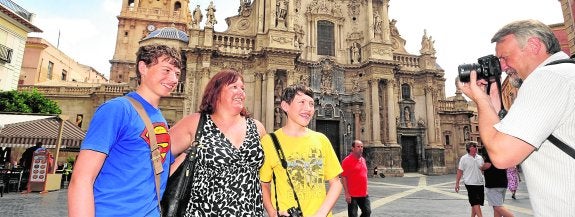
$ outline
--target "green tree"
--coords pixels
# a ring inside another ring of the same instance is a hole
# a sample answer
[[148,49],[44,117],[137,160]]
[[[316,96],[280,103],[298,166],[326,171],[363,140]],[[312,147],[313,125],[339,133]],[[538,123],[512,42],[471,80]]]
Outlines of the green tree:
[[14,90],[8,91],[0,92],[0,112],[13,112],[28,113],[51,114],[61,114],[61,110],[55,101],[51,100],[47,98],[43,95],[35,90],[31,91],[21,91]]

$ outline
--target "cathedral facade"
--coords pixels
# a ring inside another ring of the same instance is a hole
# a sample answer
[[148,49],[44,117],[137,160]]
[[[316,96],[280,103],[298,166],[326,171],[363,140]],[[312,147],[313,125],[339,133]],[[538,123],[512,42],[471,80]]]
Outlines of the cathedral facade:
[[404,47],[406,42],[388,15],[389,0],[241,0],[237,15],[225,19],[229,28],[221,33],[213,30],[218,15],[217,7],[226,7],[211,4],[206,8],[190,5],[188,0],[124,0],[119,18],[116,47],[111,66],[110,80],[119,83],[108,85],[86,95],[87,99],[76,99],[59,103],[78,104],[73,100],[87,100],[92,106],[86,108],[84,119],[88,124],[95,107],[109,98],[122,95],[126,90],[134,88],[136,50],[139,46],[154,43],[166,44],[180,49],[185,64],[178,88],[171,97],[163,98],[160,106],[170,124],[197,110],[206,84],[211,76],[224,69],[235,69],[243,74],[246,90],[246,106],[254,118],[260,120],[270,133],[284,124],[286,118],[279,108],[281,90],[287,85],[300,83],[311,87],[315,93],[316,111],[309,127],[327,135],[341,161],[348,153],[353,139],[361,139],[365,145],[365,154],[371,174],[384,174],[390,176],[401,176],[409,172],[436,175],[456,172],[458,158],[466,153],[463,141],[473,139],[474,129],[471,124],[473,113],[467,109],[467,103],[460,93],[448,100],[445,96],[444,70],[437,65],[433,38],[423,31],[420,54],[409,54]]

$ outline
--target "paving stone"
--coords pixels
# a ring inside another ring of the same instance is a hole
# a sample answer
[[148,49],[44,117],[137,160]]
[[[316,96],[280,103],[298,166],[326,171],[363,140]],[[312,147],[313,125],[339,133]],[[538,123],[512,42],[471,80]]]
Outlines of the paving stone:
[[[370,178],[368,187],[371,200],[373,217],[410,217],[415,216],[438,217],[458,217],[470,215],[470,208],[467,198],[467,194],[463,186],[458,194],[454,192],[455,174],[436,176],[425,176],[417,174],[407,174],[403,177]],[[24,194],[14,192],[6,193],[0,200],[0,217],[54,217],[67,216],[67,189],[63,189],[46,193],[35,192]],[[533,216],[525,183],[521,182],[516,194],[517,200],[510,199],[511,193],[507,193],[505,205],[516,217],[524,217]],[[342,192],[333,210],[334,217],[347,217],[347,206]],[[491,208],[486,200],[482,210],[484,216],[493,216],[492,206]]]

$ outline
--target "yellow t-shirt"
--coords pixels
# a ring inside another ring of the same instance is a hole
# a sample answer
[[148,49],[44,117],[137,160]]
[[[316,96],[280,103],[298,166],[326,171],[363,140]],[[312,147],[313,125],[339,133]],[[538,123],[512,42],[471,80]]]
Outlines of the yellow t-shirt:
[[[310,130],[304,136],[298,137],[291,137],[286,135],[280,127],[275,133],[286,157],[287,165],[291,180],[300,203],[304,216],[309,216],[314,214],[319,209],[325,198],[326,194],[326,184],[325,182],[336,177],[343,171],[337,157],[329,140],[324,134]],[[260,170],[260,178],[262,182],[271,182],[271,197],[273,206],[275,207],[275,196],[274,183],[272,179],[272,172],[275,173],[277,186],[277,196],[279,203],[279,210],[285,211],[289,208],[297,206],[293,193],[288,181],[285,170],[282,166],[270,135],[265,135],[262,139],[262,143],[265,157],[263,166]],[[331,211],[328,216],[332,216]]]

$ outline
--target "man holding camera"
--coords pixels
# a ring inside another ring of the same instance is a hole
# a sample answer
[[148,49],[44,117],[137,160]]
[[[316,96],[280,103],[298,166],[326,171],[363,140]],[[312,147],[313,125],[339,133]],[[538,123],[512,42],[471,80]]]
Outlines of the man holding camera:
[[[459,81],[457,87],[477,104],[480,136],[495,166],[499,168],[509,168],[521,163],[524,172],[532,206],[535,216],[572,216],[575,212],[575,201],[571,198],[575,191],[575,159],[566,153],[575,146],[575,114],[575,78],[575,63],[548,64],[554,61],[569,59],[568,55],[561,51],[560,45],[549,26],[535,20],[523,20],[507,24],[494,35],[490,42],[496,42],[496,55],[500,61],[502,71],[506,72],[512,84],[521,85],[513,105],[506,116],[501,121],[497,114],[502,109],[497,85],[487,85],[489,78],[479,80],[475,71],[470,74],[470,81],[466,83]],[[551,134],[565,143],[566,148],[561,149],[556,146],[561,144],[547,140]],[[486,87],[490,87],[490,94],[486,94]]]

